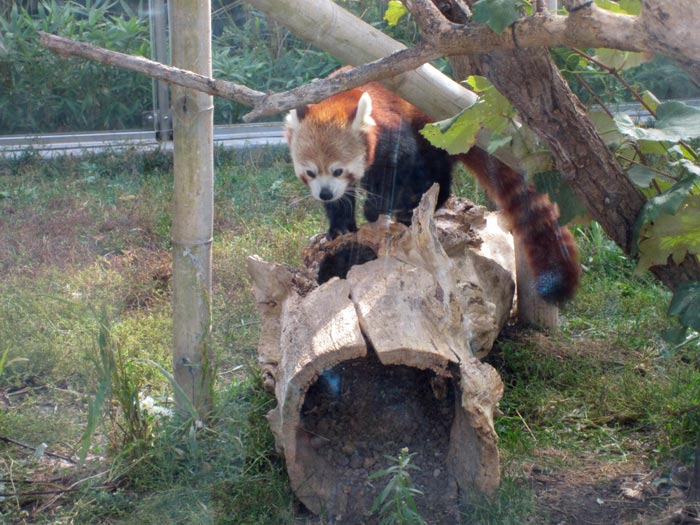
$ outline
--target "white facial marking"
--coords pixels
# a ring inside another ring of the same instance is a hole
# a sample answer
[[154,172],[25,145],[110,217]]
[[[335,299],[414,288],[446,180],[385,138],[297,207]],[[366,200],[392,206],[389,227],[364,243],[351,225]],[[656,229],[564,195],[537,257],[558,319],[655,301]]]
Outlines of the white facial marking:
[[[309,181],[310,192],[314,198],[323,202],[332,202],[342,198],[346,191],[349,182],[347,178],[343,177],[334,177],[331,175],[321,175]],[[330,192],[330,198],[320,198],[323,191]]]

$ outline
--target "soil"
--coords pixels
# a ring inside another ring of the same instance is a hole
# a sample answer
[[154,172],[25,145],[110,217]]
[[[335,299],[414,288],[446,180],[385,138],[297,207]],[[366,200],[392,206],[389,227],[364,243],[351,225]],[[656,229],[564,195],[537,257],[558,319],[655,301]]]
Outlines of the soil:
[[[699,523],[693,517],[697,510],[686,504],[687,485],[672,474],[684,468],[678,466],[671,468],[671,477],[664,477],[664,468],[650,470],[643,461],[631,459],[617,463],[606,462],[594,457],[575,459],[572,465],[556,469],[543,469],[534,464],[531,468],[528,477],[535,493],[538,510],[537,514],[543,518],[537,522],[546,525],[666,525],[674,523]],[[557,451],[543,451],[541,456],[547,456],[550,452],[557,455]]]
[[410,474],[414,487],[424,493],[415,497],[419,513],[432,525],[453,525],[459,521],[457,505],[458,497],[456,485],[448,474],[447,456],[449,439],[455,407],[454,387],[439,391],[430,385],[435,373],[399,365],[383,366],[373,352],[369,352],[368,357],[344,362],[323,374],[308,391],[302,411],[302,423],[304,430],[311,434],[311,445],[315,451],[319,468],[332,468],[337,483],[332,489],[336,495],[329,498],[331,519],[335,523],[372,525],[380,522],[380,517],[370,512],[373,502],[389,481],[391,475],[370,480],[369,476],[396,464],[385,456],[396,457],[405,446],[412,455]]

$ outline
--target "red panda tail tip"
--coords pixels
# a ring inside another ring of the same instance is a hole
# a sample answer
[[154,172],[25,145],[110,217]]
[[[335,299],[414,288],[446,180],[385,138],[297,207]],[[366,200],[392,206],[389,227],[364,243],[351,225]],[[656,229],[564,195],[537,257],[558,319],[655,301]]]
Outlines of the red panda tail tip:
[[537,293],[545,300],[551,303],[562,303],[572,299],[575,295],[579,285],[581,270],[578,258],[578,251],[572,235],[566,228],[559,228],[557,237],[549,247],[538,245],[530,245],[526,247],[527,260],[534,276],[534,286]]
[[534,283],[535,289],[539,296],[549,303],[560,304],[571,300],[575,295],[578,288],[578,275],[573,276],[567,271],[548,270],[548,271],[538,274]]

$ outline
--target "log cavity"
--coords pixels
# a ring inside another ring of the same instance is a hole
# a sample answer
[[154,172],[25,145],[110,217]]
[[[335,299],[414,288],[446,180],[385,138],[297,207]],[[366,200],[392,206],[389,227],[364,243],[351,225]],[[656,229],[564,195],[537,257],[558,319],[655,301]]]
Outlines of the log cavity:
[[377,259],[377,253],[371,248],[366,245],[355,242],[351,242],[341,246],[337,251],[324,257],[319,264],[318,275],[318,283],[322,284],[334,277],[345,279],[349,270],[352,266],[362,264]]
[[458,522],[455,518],[457,490],[454,478],[448,474],[448,452],[455,411],[455,387],[452,379],[438,378],[434,372],[401,365],[383,365],[371,348],[366,357],[346,361],[324,372],[307,391],[302,409],[298,443],[308,450],[298,452],[307,458],[307,473],[313,472],[329,482],[324,488],[328,491],[326,503],[334,515],[341,509],[342,523],[379,523],[379,517],[370,515],[369,511],[377,495],[388,483],[389,477],[370,480],[368,476],[393,464],[384,455],[397,456],[404,446],[415,455],[410,462],[419,469],[410,471],[414,486],[428,496],[417,496],[418,510],[433,523],[452,524]]

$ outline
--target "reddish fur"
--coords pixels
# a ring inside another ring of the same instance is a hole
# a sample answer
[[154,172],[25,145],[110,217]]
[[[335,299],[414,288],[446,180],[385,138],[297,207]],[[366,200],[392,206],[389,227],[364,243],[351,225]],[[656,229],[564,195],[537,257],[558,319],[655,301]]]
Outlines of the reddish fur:
[[[535,277],[540,279],[537,284],[539,294],[551,301],[562,301],[572,298],[578,286],[580,275],[578,260],[578,251],[574,238],[567,228],[558,226],[558,209],[546,195],[538,194],[532,186],[527,185],[521,175],[497,159],[475,146],[467,153],[453,157],[452,161],[462,161],[476,177],[485,190],[504,212],[515,234],[522,239],[529,264]],[[312,123],[323,123],[324,135],[318,139],[328,147],[341,150],[350,146],[343,142],[343,135],[328,137],[328,123],[336,123],[339,130],[354,118],[358,102],[363,92],[369,92],[372,99],[372,118],[384,128],[397,129],[402,119],[407,122],[416,133],[433,119],[379,84],[371,83],[364,86],[334,96],[318,104],[311,105],[304,109],[303,119]],[[381,139],[379,126],[372,126],[364,134],[367,167],[374,161],[376,142]],[[556,282],[549,287],[548,276],[556,276]],[[304,146],[310,148],[323,147],[314,142]],[[429,155],[432,147],[424,155]]]
[[581,269],[578,262],[578,249],[574,238],[568,228],[558,226],[559,213],[556,204],[552,203],[547,195],[537,193],[532,186],[525,183],[521,175],[497,159],[478,148],[474,147],[467,153],[458,157],[476,177],[482,186],[495,201],[505,214],[515,235],[521,237],[530,268],[535,276],[540,276],[555,273],[560,275],[559,284],[555,290],[551,290],[549,295],[552,300],[561,301],[570,299],[574,296],[579,283]]

